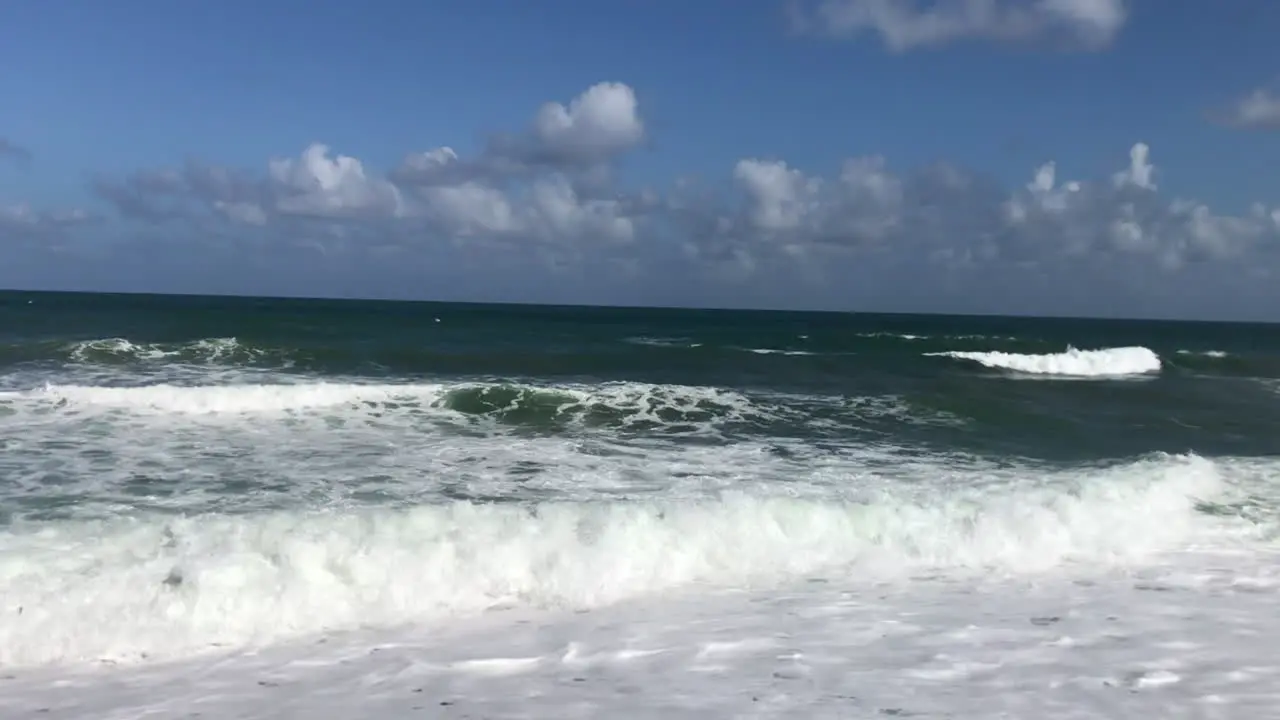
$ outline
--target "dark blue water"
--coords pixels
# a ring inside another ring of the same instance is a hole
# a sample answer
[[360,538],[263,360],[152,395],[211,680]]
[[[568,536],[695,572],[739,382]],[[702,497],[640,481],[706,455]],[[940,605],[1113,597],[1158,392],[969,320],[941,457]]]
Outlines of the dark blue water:
[[[501,421],[534,432],[557,432],[558,384],[626,383],[723,388],[763,397],[791,412],[732,425],[731,432],[834,439],[895,436],[924,446],[1065,462],[1133,457],[1153,452],[1270,456],[1280,451],[1280,325],[1095,320],[477,305],[274,299],[23,293],[0,293],[0,376],[12,390],[67,373],[89,373],[106,385],[144,384],[180,365],[188,371],[183,382],[201,382],[193,370],[259,372],[296,380],[334,378],[404,382],[473,380],[487,385],[458,390],[445,401],[462,413],[502,415]],[[1089,368],[1039,359],[1073,348],[1092,351],[1145,348],[1158,357],[1158,368],[1126,373],[1118,357],[1095,356]],[[850,418],[846,406],[858,398],[891,398],[902,407],[898,413]],[[1006,359],[990,365],[952,353],[1008,353],[1042,365],[1031,372]],[[601,406],[587,421],[607,425],[616,414]],[[727,409],[708,405],[693,413],[713,414]],[[661,417],[647,429],[662,435]]]

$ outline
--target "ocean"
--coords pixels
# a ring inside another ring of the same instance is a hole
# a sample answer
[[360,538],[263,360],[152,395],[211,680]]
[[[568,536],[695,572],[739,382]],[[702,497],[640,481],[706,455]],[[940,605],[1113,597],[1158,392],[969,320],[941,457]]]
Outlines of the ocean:
[[1275,717],[1280,704],[1280,551],[1280,325],[1140,321],[408,303],[365,301],[0,292],[0,717],[695,717]]

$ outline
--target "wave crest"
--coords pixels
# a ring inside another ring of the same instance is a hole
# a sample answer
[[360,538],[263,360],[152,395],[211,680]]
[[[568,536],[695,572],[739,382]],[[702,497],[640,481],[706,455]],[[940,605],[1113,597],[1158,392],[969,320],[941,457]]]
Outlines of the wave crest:
[[1159,356],[1149,348],[1138,346],[1082,350],[1070,346],[1065,352],[1045,354],[1025,354],[1001,352],[973,352],[953,351],[930,354],[975,362],[987,367],[1029,374],[1080,377],[1120,377],[1156,373],[1160,371],[1162,366]]
[[166,414],[192,416],[298,413],[328,408],[360,408],[376,414],[399,411],[465,418],[486,418],[504,423],[532,426],[577,422],[593,425],[662,428],[672,431],[702,429],[729,422],[768,421],[785,412],[780,406],[757,402],[739,393],[719,388],[620,382],[596,385],[543,387],[503,383],[387,384],[303,382],[293,383],[182,386],[161,384],[132,387],[109,387],[78,385],[49,385],[34,391],[0,393],[0,407],[54,408],[71,412],[120,411],[132,414]]
[[202,363],[225,363],[230,364],[257,360],[266,354],[264,350],[242,343],[233,337],[219,338],[209,338],[183,343],[135,343],[125,338],[117,337],[74,342],[64,348],[70,360],[82,363],[104,363],[108,364],[135,361],[156,361]]
[[899,577],[924,570],[1038,572],[1076,561],[1093,563],[1137,559],[1174,546],[1224,518],[1196,512],[1197,499],[1215,495],[1225,487],[1218,465],[1197,457],[1165,457],[1112,468],[1084,477],[1028,478],[1028,483],[913,494],[904,486],[857,502],[732,496],[684,503],[550,503],[535,505],[455,503],[406,509],[343,510],[71,522],[0,533],[0,568],[6,583],[0,615],[0,665],[184,655],[216,644],[247,645],[336,630],[417,622],[511,606],[587,608],[697,583],[728,587],[819,577],[845,582]]

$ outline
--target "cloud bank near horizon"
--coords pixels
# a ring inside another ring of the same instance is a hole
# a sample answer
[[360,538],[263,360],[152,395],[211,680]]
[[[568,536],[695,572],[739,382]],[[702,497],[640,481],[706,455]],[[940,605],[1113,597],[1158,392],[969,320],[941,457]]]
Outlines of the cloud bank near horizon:
[[[1163,197],[1152,149],[1138,141],[1112,175],[1087,181],[1061,178],[1053,160],[1031,170],[1027,184],[1008,191],[972,170],[941,164],[898,172],[881,156],[847,158],[833,177],[813,175],[778,158],[743,158],[728,170],[724,187],[678,182],[666,189],[626,189],[614,179],[619,161],[646,141],[647,129],[636,92],[623,82],[601,82],[566,103],[548,102],[534,112],[524,129],[494,136],[478,154],[465,158],[448,145],[408,152],[398,165],[382,173],[317,141],[291,157],[270,158],[259,168],[237,168],[195,161],[93,180],[92,187],[118,220],[117,242],[153,250],[159,238],[188,252],[233,238],[244,248],[267,245],[359,257],[431,255],[437,249],[454,259],[497,254],[552,273],[583,263],[632,278],[682,265],[681,275],[715,283],[746,285],[784,278],[837,285],[855,277],[862,285],[878,277],[913,278],[919,282],[977,288],[1003,282],[1013,285],[1091,281],[1138,291],[1133,282],[1170,285],[1207,268],[1239,278],[1273,279],[1280,240],[1280,207],[1256,204],[1243,214],[1220,213],[1192,199]],[[100,236],[104,219],[84,210],[38,211],[21,204],[0,211],[0,229],[19,239],[69,249]]]
[[[285,268],[315,271],[311,285],[290,291],[324,295],[345,272],[398,295],[434,296],[443,277],[507,277],[515,295],[578,287],[583,301],[848,307],[1125,314],[1256,314],[1280,301],[1280,206],[1258,202],[1234,213],[1164,193],[1156,151],[1138,138],[1110,174],[1090,179],[1063,178],[1052,158],[1028,170],[1027,182],[1009,189],[977,170],[943,163],[898,169],[883,155],[850,157],[827,177],[772,157],[742,157],[711,184],[678,179],[663,187],[637,188],[624,182],[622,163],[651,139],[642,99],[627,83],[611,81],[593,84],[568,101],[547,101],[516,128],[491,134],[476,154],[465,155],[448,145],[407,150],[397,165],[380,170],[317,139],[292,155],[265,158],[259,167],[233,167],[193,158],[120,176],[96,175],[89,186],[106,211],[0,206],[0,238],[24,252],[28,269],[38,255],[81,267],[116,260],[132,268],[131,281],[144,284],[165,272],[184,271],[195,289],[225,291],[210,279],[215,271],[238,276],[258,293]],[[1090,50],[1113,41],[1129,17],[1121,0],[1040,0],[1034,3],[962,2],[932,8],[884,0],[825,0],[792,8],[808,30],[845,38],[876,32],[890,51],[901,52],[962,40],[1025,41],[1065,34]],[[1274,98],[1261,90],[1240,100],[1226,120],[1238,127],[1277,128]],[[30,158],[19,145],[0,140],[0,153]]]

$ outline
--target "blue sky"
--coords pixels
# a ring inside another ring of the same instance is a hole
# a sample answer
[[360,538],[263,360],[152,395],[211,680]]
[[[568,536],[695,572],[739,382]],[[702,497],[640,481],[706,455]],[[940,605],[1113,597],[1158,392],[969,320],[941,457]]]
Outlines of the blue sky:
[[1276,181],[1280,3],[1136,0],[843,0],[569,1],[171,3],[53,1],[8,4],[0,13],[0,287],[375,296],[451,299],[1280,318],[1280,185]]

